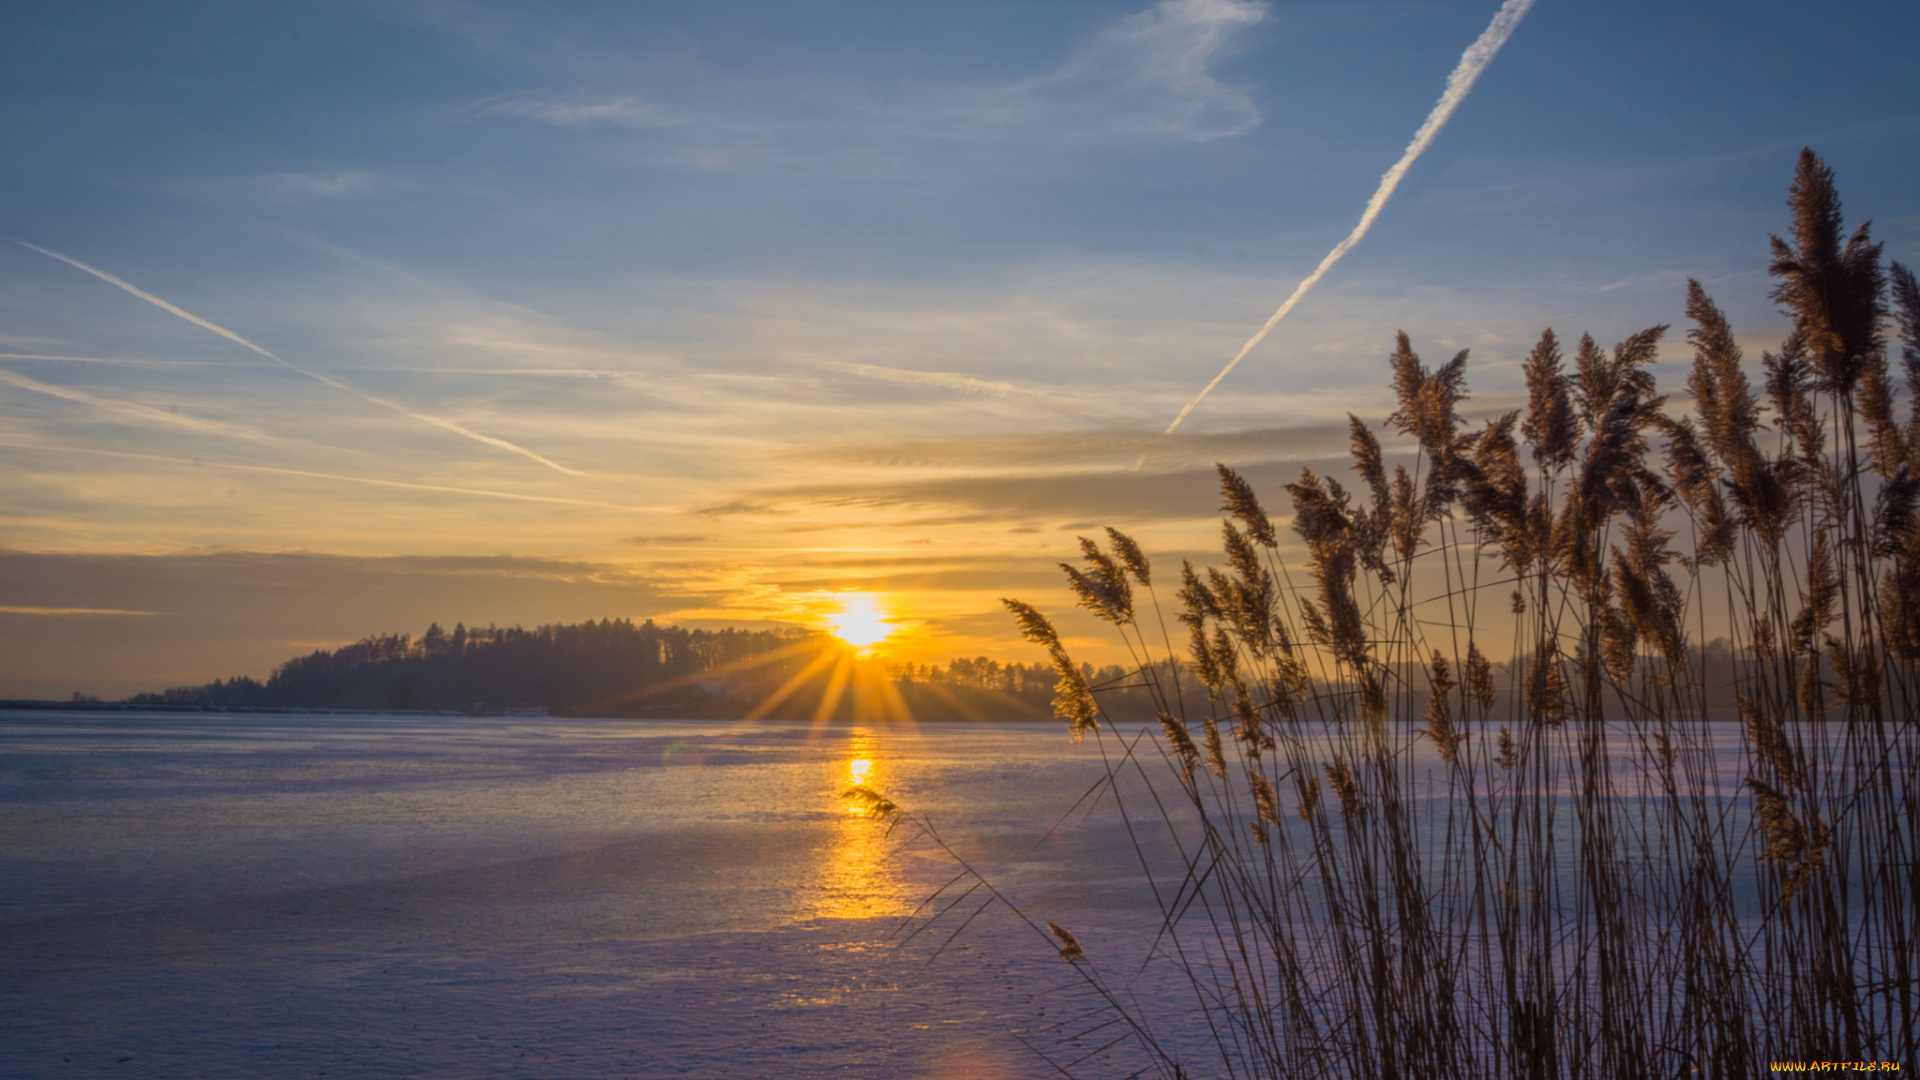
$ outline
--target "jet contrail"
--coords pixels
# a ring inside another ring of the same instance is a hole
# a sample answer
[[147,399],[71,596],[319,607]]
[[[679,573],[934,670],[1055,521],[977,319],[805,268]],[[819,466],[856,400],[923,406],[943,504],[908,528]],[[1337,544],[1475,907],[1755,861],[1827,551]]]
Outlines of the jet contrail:
[[1229,363],[1179,413],[1164,432],[1171,435],[1188,416],[1289,313],[1303,296],[1350,250],[1362,240],[1412,164],[1425,151],[1518,24],[1535,0],[1506,0],[1482,35],[1468,48],[1449,77],[1443,94],[1400,158],[1385,174],[1352,232],[1326,255],[1313,273],[1301,282],[1257,333],[1252,336]]
[[0,383],[134,418],[177,426],[201,433],[235,437],[257,442],[267,441],[262,435],[244,427],[177,414],[142,404],[108,399],[70,388],[46,384],[4,368],[0,368]]
[[475,432],[453,421],[415,412],[395,402],[372,395],[336,378],[294,364],[234,332],[193,314],[114,275],[71,257],[13,237],[15,243],[72,266],[191,323],[214,333],[299,374],[414,419],[455,433],[474,441],[523,456],[566,475],[583,476],[587,474],[565,466],[509,441]]

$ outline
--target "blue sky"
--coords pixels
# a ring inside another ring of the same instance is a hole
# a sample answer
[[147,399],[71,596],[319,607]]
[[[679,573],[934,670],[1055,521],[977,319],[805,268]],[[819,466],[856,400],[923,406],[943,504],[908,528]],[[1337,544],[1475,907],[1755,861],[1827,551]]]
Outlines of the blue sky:
[[[1920,13],[1908,4],[1536,4],[1359,245],[1172,439],[1156,434],[1347,231],[1496,7],[1492,3],[1130,3],[252,4],[11,5],[0,17],[0,233],[92,266],[256,345],[284,365],[34,249],[0,243],[0,632],[20,650],[0,680],[19,689],[124,688],[250,672],[311,644],[453,620],[513,622],[623,615],[730,621],[816,618],[837,589],[880,591],[927,656],[965,651],[1020,656],[994,600],[1008,590],[1042,601],[1075,533],[1112,521],[1166,555],[1204,552],[1214,528],[1210,463],[1240,463],[1267,486],[1340,453],[1343,412],[1384,413],[1384,358],[1400,328],[1432,359],[1471,346],[1476,406],[1495,409],[1518,382],[1516,360],[1544,326],[1609,342],[1651,323],[1680,323],[1685,277],[1705,281],[1757,355],[1782,329],[1763,268],[1797,150],[1811,144],[1835,168],[1851,221],[1871,217],[1892,258],[1920,262],[1920,79],[1900,46],[1920,39]],[[337,600],[403,565],[418,572],[405,596],[370,586],[359,608]]]

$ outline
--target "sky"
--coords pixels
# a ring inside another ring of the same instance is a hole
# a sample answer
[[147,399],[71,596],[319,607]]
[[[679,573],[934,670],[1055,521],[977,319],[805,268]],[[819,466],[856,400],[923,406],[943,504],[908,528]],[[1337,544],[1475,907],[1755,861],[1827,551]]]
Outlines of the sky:
[[1275,511],[1301,467],[1337,468],[1349,412],[1382,418],[1395,331],[1435,363],[1468,348],[1474,410],[1511,405],[1523,355],[1545,327],[1610,343],[1649,324],[1672,323],[1661,381],[1684,381],[1684,281],[1701,279],[1755,357],[1785,329],[1764,270],[1799,148],[1811,145],[1835,169],[1850,223],[1870,219],[1894,260],[1920,262],[1920,73],[1904,55],[1920,34],[1920,9],[1908,3],[1535,3],[1353,249],[1171,436],[1165,428],[1353,226],[1499,5],[1462,2],[585,3],[339,2],[7,5],[0,13],[0,626],[0,696],[124,693],[269,670],[287,657],[377,633],[624,617],[696,625],[826,625],[852,593],[891,621],[883,656],[931,663],[966,654],[1038,662],[998,602],[1015,595],[1061,616],[1075,651],[1101,661],[1114,644],[1072,609],[1055,564],[1108,524],[1135,535],[1169,578],[1183,557],[1206,562],[1219,532],[1215,461],[1240,467]]

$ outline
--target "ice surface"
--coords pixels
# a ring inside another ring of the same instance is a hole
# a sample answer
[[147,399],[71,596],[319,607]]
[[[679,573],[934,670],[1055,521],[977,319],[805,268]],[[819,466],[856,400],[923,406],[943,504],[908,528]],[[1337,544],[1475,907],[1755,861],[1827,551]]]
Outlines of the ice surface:
[[[1048,725],[927,724],[863,728],[548,719],[0,713],[0,1076],[348,1076],[1025,1077],[1052,1073],[1026,1044],[1070,1060],[1076,1017],[1090,1008],[1070,969],[1020,923],[991,908],[950,945],[942,932],[903,940],[901,919],[954,873],[950,858],[851,810],[841,799],[855,760],[871,761],[867,781],[902,805],[931,816],[945,838],[1039,916],[1072,926],[1091,954],[1151,926],[1132,850],[1110,815],[1060,817],[1101,773],[1097,752]],[[1078,1040],[1092,1049],[1116,1034],[1101,1030]]]

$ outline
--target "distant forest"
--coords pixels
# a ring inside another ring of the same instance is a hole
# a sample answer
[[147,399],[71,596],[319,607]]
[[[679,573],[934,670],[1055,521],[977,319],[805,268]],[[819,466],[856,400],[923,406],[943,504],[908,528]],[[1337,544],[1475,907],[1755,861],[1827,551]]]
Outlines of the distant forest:
[[[809,719],[877,719],[904,712],[920,719],[1050,719],[1058,674],[1049,663],[1003,663],[984,657],[954,659],[945,665],[857,662],[851,649],[824,632],[796,629],[711,631],[607,619],[526,629],[456,625],[450,634],[434,623],[423,635],[386,634],[288,660],[263,682],[245,676],[133,696],[127,704],[152,707],[220,709],[305,709],[482,713],[531,710],[578,716]],[[1118,719],[1150,720],[1154,709],[1136,674],[1118,666],[1080,666],[1106,714]],[[1693,651],[1697,667],[1706,674],[1705,703],[1717,713],[1730,712],[1738,662],[1721,638]],[[1210,710],[1185,663],[1161,681],[1184,680],[1194,716]],[[1399,674],[1425,692],[1424,677],[1417,665]]]
[[[852,650],[826,633],[801,630],[702,630],[607,619],[529,629],[456,625],[450,634],[435,623],[423,635],[385,634],[286,661],[263,682],[246,676],[134,696],[129,704],[214,709],[409,710],[480,713],[535,709],[566,715],[701,717],[848,718],[905,710],[918,718],[1040,719],[1048,716],[1057,674],[1046,664],[1001,663],[987,658],[957,659],[944,666],[907,664],[886,666],[855,661]],[[1084,667],[1089,683],[1116,688],[1108,697],[1115,707],[1132,712],[1123,669]]]

